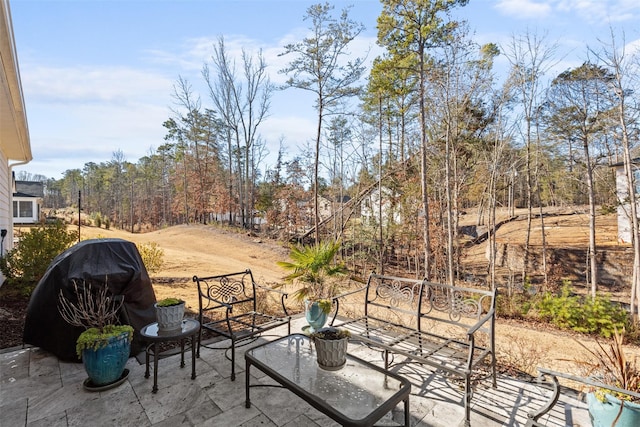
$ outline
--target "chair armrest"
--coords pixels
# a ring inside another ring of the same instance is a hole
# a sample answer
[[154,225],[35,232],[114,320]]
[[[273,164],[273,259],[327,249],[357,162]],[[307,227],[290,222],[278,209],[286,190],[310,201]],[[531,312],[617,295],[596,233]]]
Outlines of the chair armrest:
[[481,328],[484,324],[495,316],[495,311],[493,308],[475,324],[468,329],[467,331],[467,335],[469,336],[474,334],[477,330]]
[[288,297],[289,294],[279,289],[267,287],[259,284],[258,283],[254,283],[255,287],[266,291],[277,293],[284,296]]
[[560,385],[558,381],[557,376],[552,374],[550,370],[544,374],[540,368],[539,369],[540,375],[538,379],[540,383],[546,376],[551,376],[553,390],[548,400],[544,405],[533,412],[528,413],[527,416],[528,420],[525,427],[530,427],[539,426],[538,419],[549,412],[553,408],[557,402],[559,398],[560,394]]
[[263,286],[259,284],[254,282],[254,284],[255,288],[270,292],[276,293],[280,295],[280,301],[281,305],[284,315],[288,317],[290,316],[287,310],[285,302],[289,295],[288,293],[281,290]]
[[636,398],[640,398],[640,393],[635,392],[628,390],[623,389],[612,385],[608,385],[590,377],[581,377],[561,372],[551,370],[543,368],[538,368],[538,373],[539,371],[541,377],[546,376],[557,377],[573,381],[584,384],[588,386],[606,389],[618,393],[630,396]]
[[528,414],[528,421],[526,425],[528,427],[541,425],[536,421],[541,417],[550,411],[557,402],[560,394],[560,386],[558,378],[562,378],[594,387],[602,388],[623,394],[638,398],[640,398],[640,393],[638,393],[605,384],[591,378],[581,377],[565,373],[542,368],[538,368],[539,375],[538,382],[542,382],[545,377],[550,377],[552,383],[553,391],[547,402],[540,408],[533,412]]
[[332,303],[335,305],[335,310],[330,322],[329,323],[332,327],[338,315],[340,303],[340,299],[344,298],[348,296],[356,294],[365,290],[368,288],[368,284],[364,286],[357,289],[340,294],[331,298]]

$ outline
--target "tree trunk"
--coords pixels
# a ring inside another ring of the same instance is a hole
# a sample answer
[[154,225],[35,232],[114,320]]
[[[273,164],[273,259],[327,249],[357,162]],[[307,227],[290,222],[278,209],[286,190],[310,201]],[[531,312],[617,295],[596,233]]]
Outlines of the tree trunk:
[[589,265],[591,289],[591,298],[595,300],[598,280],[597,269],[596,236],[596,217],[595,194],[593,179],[593,169],[590,156],[588,141],[586,137],[583,140],[583,148],[585,157],[586,165],[588,200],[589,198]]

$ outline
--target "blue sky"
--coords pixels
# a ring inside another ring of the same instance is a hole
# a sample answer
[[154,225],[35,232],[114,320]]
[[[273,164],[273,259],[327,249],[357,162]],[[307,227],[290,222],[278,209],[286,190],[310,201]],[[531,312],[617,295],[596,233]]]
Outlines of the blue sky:
[[[277,72],[288,62],[287,57],[278,57],[286,43],[302,40],[308,25],[302,18],[308,6],[317,2],[302,0],[112,0],[106,1],[10,0],[10,5],[34,159],[28,164],[14,169],[60,180],[67,169],[82,169],[87,162],[109,162],[117,150],[122,151],[126,160],[134,163],[164,142],[165,130],[161,124],[171,116],[173,86],[181,75],[202,96],[202,106],[210,106],[200,73],[204,62],[210,63],[213,44],[221,34],[231,55],[262,48],[273,83],[282,83],[285,77]],[[637,0],[470,0],[469,5],[454,12],[455,17],[467,20],[477,42],[506,44],[512,35],[528,30],[546,35],[548,42],[558,42],[558,71],[581,64],[586,56],[587,45],[596,46],[599,39],[608,41],[610,26],[618,33],[624,31],[627,44],[638,44],[640,37],[640,5]],[[305,143],[313,138],[315,116],[312,97],[293,89],[274,94],[270,116],[260,131],[271,152],[262,166],[273,166],[281,138],[290,157],[297,154]],[[382,9],[378,0],[330,1],[338,10],[352,4],[350,16],[367,28],[351,49],[354,54],[371,49],[369,60],[381,51],[375,46],[377,17]]]

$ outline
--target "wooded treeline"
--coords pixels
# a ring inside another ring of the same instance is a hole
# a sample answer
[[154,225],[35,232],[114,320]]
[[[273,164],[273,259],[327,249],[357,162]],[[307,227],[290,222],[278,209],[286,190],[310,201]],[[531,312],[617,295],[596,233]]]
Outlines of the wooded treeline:
[[[209,92],[194,93],[191,83],[181,78],[174,85],[173,115],[167,118],[165,143],[133,164],[117,151],[111,160],[66,171],[62,180],[46,179],[46,207],[76,206],[80,191],[84,213],[109,219],[111,225],[137,232],[176,224],[222,222],[253,229],[259,220],[260,230],[283,239],[301,237],[342,239],[344,257],[359,268],[375,268],[380,272],[397,262],[405,271],[437,280],[454,281],[460,274],[460,239],[458,221],[463,210],[479,207],[477,223],[493,229],[497,208],[527,208],[528,222],[521,281],[526,280],[530,233],[541,232],[544,242],[544,206],[587,205],[591,219],[590,254],[590,280],[594,296],[598,280],[595,265],[595,217],[598,209],[615,209],[622,201],[631,202],[634,237],[638,230],[634,191],[617,198],[614,164],[624,165],[628,188],[637,188],[633,151],[638,142],[638,90],[640,65],[637,54],[625,51],[625,37],[614,30],[597,46],[586,46],[583,64],[560,72],[556,66],[564,54],[553,41],[531,31],[516,35],[505,45],[475,43],[469,25],[451,19],[451,12],[468,1],[382,0],[383,10],[377,21],[378,42],[385,50],[365,76],[362,61],[349,51],[350,42],[362,31],[362,25],[350,19],[348,8],[337,15],[330,4],[318,4],[307,9],[308,37],[283,49],[283,56],[291,62],[282,72],[289,78],[285,89],[294,97],[298,88],[313,92],[318,120],[317,139],[299,154],[286,150],[283,140],[273,169],[261,169],[268,151],[259,129],[270,111],[270,99],[275,90],[285,90],[271,84],[262,52],[243,51],[241,58],[231,58],[221,36],[201,72]],[[632,310],[637,296],[640,245],[634,238],[635,255]],[[495,236],[490,232],[490,283],[495,285]]]

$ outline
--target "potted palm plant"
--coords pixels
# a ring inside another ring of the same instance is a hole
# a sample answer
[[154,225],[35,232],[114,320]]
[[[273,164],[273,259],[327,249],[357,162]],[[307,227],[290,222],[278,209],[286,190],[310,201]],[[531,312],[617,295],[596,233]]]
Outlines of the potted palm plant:
[[71,325],[85,328],[76,341],[76,352],[82,359],[88,378],[84,384],[86,390],[102,390],[120,384],[126,376],[125,366],[130,354],[130,345],[133,338],[133,328],[129,325],[118,325],[119,311],[124,303],[124,299],[112,297],[109,292],[106,281],[100,289],[94,292],[93,285],[84,281],[81,287],[74,280],[73,285],[75,296],[67,297],[61,289],[58,297],[59,311],[63,319]]
[[349,331],[345,329],[330,327],[318,330],[310,334],[311,340],[315,343],[317,362],[320,368],[327,370],[337,370],[341,368],[345,365],[348,344],[348,340],[351,335]]
[[185,310],[185,301],[181,299],[173,297],[168,297],[156,302],[154,306],[156,311],[156,316],[158,324],[158,328],[159,332],[169,332],[177,330],[181,328]]
[[348,271],[344,264],[335,262],[334,260],[340,248],[340,242],[333,242],[327,241],[312,245],[293,246],[289,255],[292,261],[281,261],[276,264],[290,272],[284,279],[287,283],[300,282],[302,286],[291,295],[299,301],[304,303],[306,320],[309,324],[309,332],[313,333],[323,327],[333,304],[331,300],[338,292],[341,284],[335,279],[345,275]]
[[616,330],[613,337],[613,341],[607,346],[597,341],[597,347],[593,349],[588,348],[583,343],[578,342],[588,353],[592,357],[587,361],[579,361],[578,364],[586,368],[586,375],[606,387],[593,387],[587,395],[589,413],[594,427],[614,426],[619,427],[625,427],[640,426],[640,371],[635,360],[631,361],[627,357],[623,346],[625,331],[620,332]]

